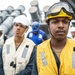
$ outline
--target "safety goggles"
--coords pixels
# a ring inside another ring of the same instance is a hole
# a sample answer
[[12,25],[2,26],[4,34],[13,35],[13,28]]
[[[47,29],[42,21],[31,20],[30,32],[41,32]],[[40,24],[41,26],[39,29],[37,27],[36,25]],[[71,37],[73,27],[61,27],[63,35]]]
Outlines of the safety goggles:
[[71,7],[68,3],[64,2],[60,2],[58,3],[57,3],[50,7],[46,15],[47,17],[49,15],[54,16],[59,14],[61,10],[62,10],[69,15],[72,15],[73,13],[73,11]]
[[32,28],[35,29],[39,28],[39,26],[36,26],[32,25]]

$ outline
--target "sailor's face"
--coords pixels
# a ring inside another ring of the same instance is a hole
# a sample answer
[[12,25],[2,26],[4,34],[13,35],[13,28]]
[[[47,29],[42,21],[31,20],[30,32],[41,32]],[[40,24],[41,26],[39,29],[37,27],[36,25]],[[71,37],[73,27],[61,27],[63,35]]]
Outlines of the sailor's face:
[[66,18],[54,18],[56,19],[51,19],[49,24],[49,28],[52,38],[55,38],[59,40],[64,40],[62,39],[66,38],[66,36],[68,32],[69,27],[69,23],[70,21]]
[[20,23],[15,23],[13,27],[14,35],[15,36],[19,37],[22,36],[23,32],[24,33],[26,29],[26,27]]

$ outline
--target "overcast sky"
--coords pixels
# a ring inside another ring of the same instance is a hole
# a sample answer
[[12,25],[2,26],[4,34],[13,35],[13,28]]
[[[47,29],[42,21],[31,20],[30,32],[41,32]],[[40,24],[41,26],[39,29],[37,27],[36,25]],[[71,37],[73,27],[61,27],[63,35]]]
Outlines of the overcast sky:
[[[25,6],[25,11],[24,11],[27,15],[27,16],[30,20],[30,15],[28,9],[29,11],[30,6],[31,8],[30,2],[34,0],[0,0],[0,10],[4,10],[9,6],[11,6],[15,8],[13,9],[17,9],[19,5],[21,5]],[[53,4],[56,2],[59,2],[61,0],[38,0],[40,10],[43,11],[43,8],[47,5],[51,6]]]

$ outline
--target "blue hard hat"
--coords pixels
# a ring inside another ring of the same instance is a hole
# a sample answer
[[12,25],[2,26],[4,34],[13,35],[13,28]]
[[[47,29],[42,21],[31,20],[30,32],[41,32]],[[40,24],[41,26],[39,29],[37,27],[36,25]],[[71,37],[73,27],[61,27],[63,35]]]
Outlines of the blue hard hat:
[[34,31],[38,31],[39,30],[40,24],[36,21],[31,24],[33,32]]

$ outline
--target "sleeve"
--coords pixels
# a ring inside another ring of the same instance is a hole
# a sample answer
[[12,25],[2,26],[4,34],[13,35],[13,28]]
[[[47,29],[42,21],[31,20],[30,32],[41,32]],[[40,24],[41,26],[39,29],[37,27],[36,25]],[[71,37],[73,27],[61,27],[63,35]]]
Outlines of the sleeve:
[[31,75],[38,75],[37,64],[36,57],[36,53],[35,56],[34,63]]
[[3,65],[2,54],[2,48],[0,48],[0,75],[4,75]]
[[31,74],[33,67],[34,64],[33,63],[35,57],[36,51],[36,47],[34,47],[33,51],[30,58],[29,62],[26,67],[26,68],[21,71],[20,73],[14,75],[31,75]]

